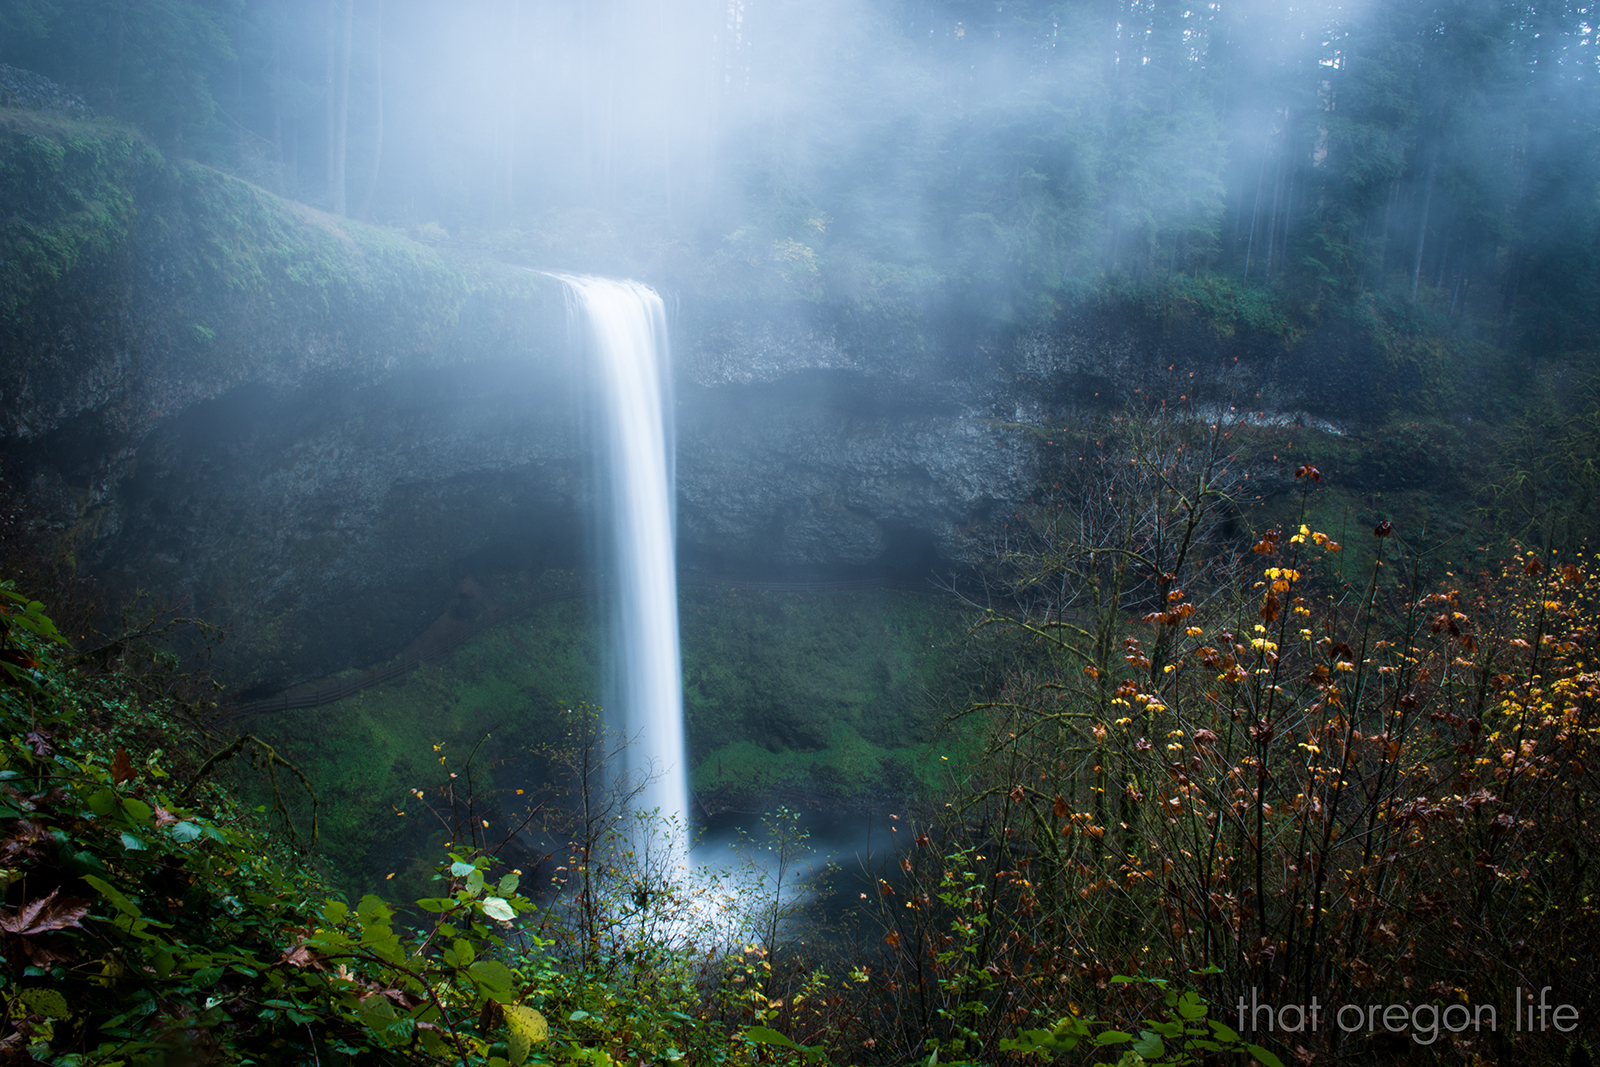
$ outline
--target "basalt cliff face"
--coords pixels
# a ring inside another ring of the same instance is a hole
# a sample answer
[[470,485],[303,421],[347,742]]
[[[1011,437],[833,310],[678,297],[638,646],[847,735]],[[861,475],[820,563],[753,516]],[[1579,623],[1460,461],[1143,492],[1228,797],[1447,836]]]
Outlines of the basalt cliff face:
[[[537,571],[582,565],[590,481],[582,369],[569,346],[560,285],[525,268],[448,254],[386,230],[326,216],[195,164],[171,162],[136,137],[112,127],[0,111],[0,281],[0,447],[13,514],[10,537],[47,543],[106,580],[190,605],[231,629],[224,675],[240,689],[273,688],[393,654],[448,606],[465,581],[495,570]],[[1029,496],[1039,477],[1038,441],[1024,427],[1046,425],[1066,406],[1202,362],[1184,339],[1150,340],[1088,317],[1029,331],[959,334],[930,321],[871,323],[813,304],[719,304],[684,297],[674,318],[679,548],[684,564],[757,576],[807,576],[890,568],[917,574],[957,562],[970,539]],[[1254,402],[1285,411],[1306,403],[1292,373],[1254,380],[1285,381]],[[1225,400],[1233,362],[1205,388]]]

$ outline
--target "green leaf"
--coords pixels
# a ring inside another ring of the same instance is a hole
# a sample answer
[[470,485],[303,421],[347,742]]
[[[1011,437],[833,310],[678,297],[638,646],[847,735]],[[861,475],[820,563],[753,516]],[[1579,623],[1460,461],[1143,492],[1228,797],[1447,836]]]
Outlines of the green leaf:
[[1192,991],[1187,991],[1178,999],[1177,1010],[1184,1019],[1201,1019],[1208,1013],[1208,1005],[1198,994]]
[[1002,1038],[998,1044],[999,1051],[1010,1051],[1028,1054],[1048,1054],[1055,1051],[1057,1043],[1052,1032],[1038,1029],[1020,1031],[1016,1038]]
[[199,825],[188,821],[180,821],[171,827],[169,832],[180,843],[189,843],[201,837],[204,831]]
[[520,884],[520,875],[515,873],[511,873],[504,876],[498,883],[498,891],[500,896],[505,897],[509,897],[515,893]]
[[147,846],[141,839],[127,832],[120,832],[120,839],[125,850],[134,851],[145,850]]
[[466,877],[475,871],[476,867],[472,863],[456,862],[450,866],[450,874],[454,877],[460,878]]
[[1132,1050],[1140,1056],[1147,1060],[1155,1060],[1161,1058],[1164,1054],[1165,1048],[1161,1036],[1149,1030],[1142,1030],[1139,1039],[1133,1043]]
[[469,975],[490,998],[502,1003],[508,1003],[513,997],[514,977],[509,969],[503,963],[493,960],[478,960],[468,966],[467,971]]
[[193,975],[192,981],[196,988],[205,988],[215,983],[224,974],[224,969],[220,967],[206,967],[198,970]]
[[1249,1053],[1265,1067],[1283,1067],[1281,1060],[1273,1053],[1258,1045],[1247,1043],[1246,1048]]
[[1225,1042],[1232,1043],[1238,1043],[1241,1039],[1237,1032],[1224,1024],[1216,1020],[1208,1020],[1208,1023],[1216,1035]]
[[392,911],[383,899],[374,895],[369,894],[362,897],[357,910],[357,914],[366,920],[387,923],[392,917]]
[[153,809],[146,803],[138,799],[129,797],[121,800],[124,812],[131,820],[141,823],[147,822],[153,819]]
[[469,966],[474,961],[476,953],[472,944],[464,939],[457,939],[451,947],[457,961],[456,966],[461,967]]
[[348,906],[340,901],[331,899],[326,902],[322,913],[325,920],[331,924],[337,924],[343,921],[349,914]]
[[19,997],[29,1013],[43,1016],[50,1019],[63,1020],[69,1019],[71,1014],[66,1001],[62,994],[54,989],[35,988],[21,990]]
[[500,897],[490,896],[483,901],[483,912],[492,918],[503,921],[512,921],[515,917],[515,913],[507,901]]
[[[384,1025],[398,1018],[393,1006],[385,996],[375,994],[367,997],[359,1002],[359,1010],[362,1015],[372,1020],[382,1020]],[[370,1021],[368,1025],[375,1025]]]
[[804,1048],[785,1035],[773,1029],[761,1026],[747,1028],[745,1035],[748,1040],[761,1045],[770,1045],[795,1049]]
[[1095,1044],[1100,1046],[1128,1042],[1134,1040],[1133,1035],[1120,1031],[1113,1030],[1103,1032],[1095,1037]]
[[81,875],[84,881],[103,895],[123,914],[132,917],[139,917],[142,913],[126,896],[106,881],[94,875]]
[[451,898],[426,898],[416,901],[417,906],[428,912],[441,913],[449,910],[456,906],[456,901]]
[[471,896],[475,896],[483,890],[485,883],[485,879],[482,871],[475,869],[467,876],[464,888]]
[[107,817],[116,807],[116,794],[109,786],[95,792],[88,799],[87,804],[97,817]]

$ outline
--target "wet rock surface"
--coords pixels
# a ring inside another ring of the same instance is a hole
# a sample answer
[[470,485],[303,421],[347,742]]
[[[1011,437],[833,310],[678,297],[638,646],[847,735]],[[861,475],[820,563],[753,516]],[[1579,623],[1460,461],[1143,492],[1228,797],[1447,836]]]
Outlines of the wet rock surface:
[[[498,264],[449,257],[392,233],[331,218],[193,164],[177,166],[113,133],[103,133],[102,188],[50,193],[28,186],[30,224],[42,232],[80,227],[84,195],[123,196],[84,246],[15,294],[0,326],[0,455],[39,535],[122,588],[141,587],[203,612],[234,632],[222,670],[241,690],[261,692],[391,656],[426,627],[470,574],[582,565],[591,474],[581,367],[568,346],[561,295],[553,280]],[[1032,331],[956,330],[947,323],[809,304],[747,306],[684,299],[675,320],[679,553],[689,566],[771,577],[894,571],[921,574],[960,562],[964,539],[1027,498],[1038,477],[1038,443],[1018,425],[1042,426],[1112,390],[1139,390],[1206,361],[1203,349],[1094,321],[1066,321]],[[69,158],[43,150],[67,135],[35,118],[5,120],[9,150],[76,181]],[[1291,381],[1251,399],[1264,406],[1304,404]],[[1205,388],[1225,398],[1233,360]]]

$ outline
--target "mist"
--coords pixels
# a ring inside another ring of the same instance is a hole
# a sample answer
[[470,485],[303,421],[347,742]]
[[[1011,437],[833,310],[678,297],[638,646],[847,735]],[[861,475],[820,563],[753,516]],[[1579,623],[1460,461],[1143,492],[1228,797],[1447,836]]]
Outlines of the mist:
[[858,1064],[1068,1062],[1091,1047],[1123,1064],[1591,1063],[1600,998],[1598,868],[1600,574],[1600,32],[1588,0],[0,0],[0,929],[0,1046],[44,1063]]
[[[635,272],[682,291],[758,287],[781,299],[834,302],[966,293],[1005,322],[1050,314],[1099,277],[1155,280],[1210,274],[1350,298],[1395,281],[1409,302],[1424,285],[1452,292],[1452,314],[1483,314],[1511,338],[1519,333],[1516,310],[1499,315],[1510,273],[1568,274],[1580,252],[1563,235],[1592,232],[1593,150],[1562,139],[1593,116],[1594,41],[1582,13],[1473,0],[1439,4],[944,3],[879,0],[541,3],[529,0],[451,4],[369,0],[330,5],[285,1],[154,8],[87,5],[8,5],[0,57],[58,80],[103,110],[135,118],[153,135],[293,198],[441,242],[470,243],[541,268]],[[1589,331],[1589,315],[1569,306],[1525,330]],[[180,35],[178,71],[162,28]]]

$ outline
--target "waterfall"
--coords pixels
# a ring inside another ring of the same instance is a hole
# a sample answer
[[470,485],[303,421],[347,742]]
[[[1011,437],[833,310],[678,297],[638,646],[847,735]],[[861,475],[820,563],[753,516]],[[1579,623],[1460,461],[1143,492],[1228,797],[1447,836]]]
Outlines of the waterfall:
[[581,346],[600,397],[594,421],[601,455],[601,528],[612,579],[612,671],[606,703],[609,722],[630,744],[623,755],[626,782],[644,787],[631,805],[636,812],[658,812],[674,829],[671,851],[686,853],[689,790],[684,742],[674,540],[674,461],[668,343],[663,302],[655,291],[641,283],[557,273],[566,288],[569,323]]

